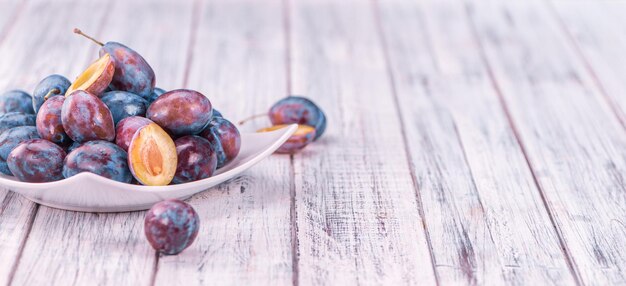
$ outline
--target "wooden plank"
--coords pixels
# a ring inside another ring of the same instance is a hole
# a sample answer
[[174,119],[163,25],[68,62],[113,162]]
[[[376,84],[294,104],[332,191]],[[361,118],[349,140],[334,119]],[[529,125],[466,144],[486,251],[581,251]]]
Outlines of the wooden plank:
[[622,18],[626,7],[625,2],[563,1],[552,1],[551,7],[561,27],[572,42],[581,59],[585,64],[594,80],[599,84],[600,91],[604,94],[614,111],[619,117],[622,124],[626,127],[626,98],[622,95],[626,89],[626,84],[623,79],[626,69],[626,61],[623,57],[623,50],[626,45],[626,21]]
[[325,110],[328,117],[328,128],[323,138],[294,157],[299,264],[299,283],[303,285],[347,285],[360,284],[401,285],[432,284],[436,282],[427,241],[403,141],[403,135],[386,69],[384,57],[377,34],[371,3],[362,1],[291,1],[289,13],[292,51],[291,55],[292,83],[294,94],[302,94],[313,99]]
[[468,4],[468,11],[478,39],[482,45],[486,59],[496,81],[512,121],[518,132],[528,159],[565,245],[565,250],[571,257],[577,274],[583,283],[598,285],[617,285],[626,283],[626,255],[624,248],[626,241],[623,224],[626,212],[626,194],[622,177],[626,169],[626,134],[572,46],[543,2],[535,1],[490,3],[486,5]]
[[[151,283],[155,262],[155,253],[145,239],[143,232],[144,212],[113,214],[95,214],[63,211],[41,206],[38,212],[13,280],[15,285],[80,285],[91,284],[96,280],[99,284],[116,285],[146,285]],[[55,36],[67,34],[67,41],[80,60],[70,75],[78,74],[85,66],[85,59],[92,61],[98,56],[92,44],[71,33],[72,28],[79,24],[84,31],[96,34],[104,40],[119,41],[135,49],[147,59],[155,69],[158,83],[173,87],[182,84],[183,73],[189,33],[185,32],[191,24],[192,4],[173,0],[119,2],[110,4],[106,1],[55,4],[49,9],[64,9],[68,12],[52,13],[46,9],[42,9],[46,16],[54,15],[52,20],[64,24],[50,27],[46,32]],[[52,55],[64,50],[52,42],[44,42],[44,46],[53,46]],[[137,11],[148,13],[151,17],[136,17]],[[104,22],[100,19],[105,15],[115,15]],[[57,21],[60,17],[71,21]],[[89,55],[78,51],[90,51]]]
[[[240,177],[218,187],[193,197],[190,201],[199,214],[201,221],[201,230],[196,242],[179,256],[160,257],[156,285],[292,285],[293,274],[290,205],[290,187],[292,183],[289,156],[274,155],[260,163]],[[250,115],[265,112],[276,101],[286,95],[286,53],[281,0],[259,1],[208,1],[200,11],[200,19],[191,62],[187,87],[203,92],[224,115],[235,122]],[[269,122],[265,119],[256,121],[242,129],[249,132]]]
[[424,207],[424,211],[439,280],[442,285],[472,284],[521,285],[575,284],[560,246],[559,240],[518,142],[499,101],[472,35],[463,6],[448,1],[396,2],[380,1],[379,6],[382,31],[388,52],[391,70],[408,141]]
[[[73,21],[61,21],[57,19],[70,19],[73,13],[84,10],[88,4],[77,4],[71,1],[55,5],[41,1],[29,0],[28,2],[8,1],[3,1],[0,11],[0,38],[0,63],[0,90],[21,89],[32,91],[39,80],[52,73],[58,73],[67,75],[77,73],[82,67],[70,63],[75,62],[83,63],[88,50],[67,44],[73,36],[68,26],[75,24],[75,20],[80,20],[84,22],[85,27],[96,27],[104,14],[104,10],[89,14],[92,20],[79,19],[75,17]],[[0,284],[7,284],[10,280],[31,227],[37,209],[37,205],[14,193],[4,190],[0,190],[0,264]],[[97,3],[98,7],[105,7],[101,3]],[[49,47],[64,47],[58,49]]]

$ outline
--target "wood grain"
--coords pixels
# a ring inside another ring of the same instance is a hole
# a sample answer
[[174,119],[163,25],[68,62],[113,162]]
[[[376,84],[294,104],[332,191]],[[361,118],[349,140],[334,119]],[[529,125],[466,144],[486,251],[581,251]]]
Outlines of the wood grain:
[[379,1],[381,30],[388,52],[391,70],[407,137],[424,207],[424,211],[440,284],[446,285],[469,284],[505,284],[514,285],[573,284],[574,280],[567,263],[567,259],[560,249],[559,240],[524,157],[481,59],[479,48],[475,42],[463,7],[447,1],[397,2]]
[[[290,201],[290,188],[292,180],[289,156],[274,155],[260,163],[240,177],[193,197],[190,201],[201,217],[201,229],[197,241],[181,255],[160,258],[156,280],[156,285],[291,285],[293,277]],[[209,1],[197,9],[200,17],[195,38],[187,87],[201,91],[225,117],[235,122],[251,115],[266,112],[273,103],[287,94],[286,52],[281,0],[261,1]],[[261,119],[243,127],[242,131],[250,132],[269,124],[267,119]]]
[[[146,285],[151,283],[155,259],[155,253],[145,239],[143,232],[143,224],[144,212],[113,214],[94,214],[63,211],[41,206],[36,216],[13,281],[17,285],[34,285],[38,284],[55,285],[84,285],[97,281],[101,284],[114,285]],[[180,26],[190,26],[192,4],[182,4],[173,0],[159,0],[158,2],[150,1],[117,2],[109,4],[105,1],[93,2],[68,3],[68,7],[55,5],[68,11],[60,16],[75,19],[64,24],[62,28],[55,28],[56,32],[67,31],[69,45],[78,56],[78,64],[63,63],[63,66],[73,66],[73,71],[69,74],[77,74],[87,65],[85,60],[92,61],[98,56],[92,43],[71,33],[73,25],[80,25],[83,30],[98,35],[103,41],[112,40],[119,41],[135,49],[149,61],[157,73],[158,83],[173,87],[182,84],[185,57],[187,53],[188,33],[174,33]],[[139,10],[159,17],[133,17]],[[154,37],[155,32],[167,33],[169,37]],[[43,9],[48,17],[55,14]],[[107,20],[100,20],[104,15],[109,15]],[[91,51],[88,55],[81,51]],[[58,71],[52,68],[49,72]],[[114,21],[110,15],[115,15]],[[20,45],[28,46],[26,42]]]
[[391,86],[388,79],[383,53],[377,36],[373,10],[368,3],[356,1],[292,1],[290,7],[292,88],[294,94],[301,94],[313,99],[325,110],[328,117],[328,128],[323,138],[294,157],[296,205],[298,229],[299,283],[303,285],[355,285],[435,284],[435,277],[406,154],[400,122],[395,108]]
[[571,257],[577,274],[583,283],[599,285],[624,284],[626,280],[625,272],[626,256],[623,251],[626,241],[623,224],[626,212],[626,197],[622,175],[626,170],[626,136],[622,127],[572,46],[543,2],[527,1],[502,3],[468,4],[468,12],[488,63],[514,125],[518,132],[533,170],[565,245],[565,250]]

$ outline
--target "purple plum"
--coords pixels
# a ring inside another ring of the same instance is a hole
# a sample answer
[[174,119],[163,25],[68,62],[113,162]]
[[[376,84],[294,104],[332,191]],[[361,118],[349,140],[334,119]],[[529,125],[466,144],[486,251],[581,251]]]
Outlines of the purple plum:
[[203,179],[211,177],[214,173],[217,167],[217,155],[209,141],[201,137],[192,135],[188,135],[180,138],[175,141],[176,148],[178,159],[177,164],[176,173],[172,182],[175,184],[179,184]]
[[82,172],[90,172],[119,182],[130,183],[133,178],[128,167],[128,159],[126,151],[115,144],[107,141],[98,140],[85,143],[71,151],[65,159],[63,170],[63,177],[68,178]]
[[199,217],[195,210],[188,204],[180,200],[170,199],[156,204],[147,212],[144,223],[144,229],[146,237],[148,241],[156,251],[168,255],[175,255],[181,252],[193,243],[199,231]]
[[57,181],[63,178],[62,172],[64,159],[66,154],[62,148],[52,142],[42,139],[30,139],[21,143],[9,153],[7,160],[8,167],[13,175],[21,181],[37,183]]

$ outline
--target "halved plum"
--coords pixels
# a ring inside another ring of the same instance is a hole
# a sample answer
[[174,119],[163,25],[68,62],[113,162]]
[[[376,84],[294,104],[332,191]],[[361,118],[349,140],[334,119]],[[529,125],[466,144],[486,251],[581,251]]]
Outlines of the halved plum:
[[[298,125],[296,132],[275,152],[281,154],[292,154],[304,148],[316,138],[316,128],[306,125]],[[276,125],[271,127],[265,128],[258,130],[258,132],[267,132],[276,130],[281,129],[287,127],[287,125]]]
[[129,145],[128,152],[129,167],[133,175],[141,184],[151,186],[162,186],[170,184],[175,176],[178,158],[175,144],[171,137],[158,125],[154,123],[149,123],[136,131]]
[[105,54],[99,59],[88,67],[72,84],[68,89],[65,94],[67,96],[71,95],[74,91],[79,90],[86,91],[94,95],[99,96],[104,92],[112,81],[115,70],[114,62],[109,54]]

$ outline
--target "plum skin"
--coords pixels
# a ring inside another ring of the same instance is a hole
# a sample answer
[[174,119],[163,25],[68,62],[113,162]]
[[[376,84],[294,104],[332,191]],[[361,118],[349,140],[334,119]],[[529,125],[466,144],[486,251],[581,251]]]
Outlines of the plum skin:
[[158,97],[167,92],[165,90],[161,88],[155,87],[153,91],[147,99],[150,104],[155,101]]
[[138,129],[151,123],[154,123],[148,119],[143,117],[133,116],[134,117],[129,117],[122,120],[117,124],[116,131],[116,144],[127,152],[131,142],[134,135]]
[[145,114],[149,104],[147,100],[133,93],[122,91],[113,91],[102,94],[101,99],[107,106],[111,112],[115,125],[117,125],[122,119],[133,116],[145,116]]
[[44,103],[37,114],[36,123],[37,130],[41,138],[45,139],[62,146],[66,146],[70,144],[72,140],[70,138],[66,133],[63,127],[61,118],[62,108],[65,98],[62,94],[48,98]]
[[176,148],[178,159],[176,173],[172,182],[178,184],[195,181],[211,177],[217,169],[217,155],[209,141],[201,137],[192,135],[188,135],[180,138],[175,141]]
[[156,204],[147,212],[144,222],[144,230],[147,240],[156,251],[168,255],[174,255],[181,252],[192,244],[197,236],[199,231],[199,217],[195,210],[188,204],[179,200],[171,199]]
[[81,145],[70,152],[65,159],[62,174],[66,179],[82,172],[89,172],[117,181],[125,183],[131,183],[132,176],[128,167],[126,150],[125,151],[115,144],[107,141],[98,140],[96,141],[90,141]]
[[40,138],[36,128],[33,126],[18,126],[5,131],[0,136],[0,160],[3,164],[0,167],[0,172],[1,172],[7,175],[13,175],[8,168],[6,161],[11,151],[21,143],[27,140]]
[[47,77],[42,80],[36,87],[32,97],[32,104],[35,114],[37,114],[40,108],[45,102],[45,97],[49,92],[55,90],[59,91],[52,94],[59,95],[64,95],[67,91],[67,89],[71,86],[71,82],[66,78],[60,75],[53,74]]
[[0,95],[0,114],[5,114],[11,112],[19,112],[29,114],[33,114],[35,113],[33,108],[31,95],[23,91],[19,90],[12,90]]
[[138,95],[148,100],[155,87],[156,80],[154,71],[144,58],[140,54],[124,45],[116,42],[108,42],[101,48],[100,53],[101,57],[108,53],[114,61],[115,70],[111,84],[112,90],[127,91]]
[[325,132],[327,121],[326,116],[321,109],[313,102],[309,99],[299,96],[289,96],[275,103],[270,109],[268,113],[270,119],[273,125],[294,124],[292,123],[311,126],[316,129],[315,141]]
[[61,147],[49,141],[42,139],[30,139],[21,143],[14,149],[10,153],[7,159],[7,163],[11,173],[21,181],[37,183],[44,182],[51,182],[63,179],[62,171],[63,167],[63,161],[66,155],[65,151]]
[[36,126],[36,118],[34,114],[30,114],[18,112],[11,112],[0,115],[0,132],[3,132],[14,127],[23,126]]
[[215,117],[200,135],[202,137],[208,140],[211,144],[216,152],[218,161],[217,168],[221,168],[232,161],[239,153],[241,146],[241,136],[236,126],[228,120],[221,117]]
[[207,125],[212,118],[212,106],[208,98],[196,91],[181,89],[167,92],[162,95],[150,105],[146,114],[148,118],[159,125],[169,133],[175,136],[194,135],[200,133]]
[[61,116],[63,128],[67,134],[72,140],[80,143],[95,140],[113,141],[115,137],[115,129],[113,119],[110,111],[106,105],[96,96],[85,91],[79,90],[69,95],[63,103]]

